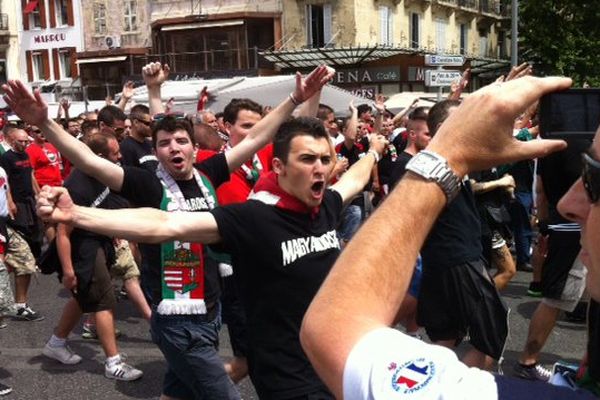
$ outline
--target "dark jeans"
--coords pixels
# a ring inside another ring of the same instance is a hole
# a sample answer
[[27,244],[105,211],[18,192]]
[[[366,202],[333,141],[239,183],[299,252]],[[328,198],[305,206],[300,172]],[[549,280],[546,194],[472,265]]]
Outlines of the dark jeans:
[[179,399],[241,399],[237,389],[225,371],[218,350],[219,331],[221,327],[220,306],[217,302],[216,316],[211,320],[210,316],[204,315],[159,315],[157,311],[153,309],[151,321],[151,332],[154,343],[158,345],[168,364],[168,369],[165,375],[162,394]]
[[517,258],[517,265],[522,265],[530,262],[530,250],[533,233],[531,229],[530,218],[533,201],[533,197],[531,193],[525,192],[515,192],[516,199],[511,204],[510,208],[509,208]]

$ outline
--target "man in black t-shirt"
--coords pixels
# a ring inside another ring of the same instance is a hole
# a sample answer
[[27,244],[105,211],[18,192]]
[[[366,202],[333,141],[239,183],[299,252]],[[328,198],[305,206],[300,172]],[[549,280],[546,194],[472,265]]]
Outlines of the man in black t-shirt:
[[129,118],[131,121],[131,133],[120,144],[120,148],[122,156],[121,162],[123,165],[147,168],[152,172],[154,172],[158,163],[156,157],[153,153],[151,139],[151,126],[152,120],[149,113],[149,108],[141,103],[132,107],[130,113]]
[[308,398],[329,399],[333,397],[315,373],[301,347],[298,335],[304,313],[339,254],[340,247],[334,232],[344,205],[362,189],[368,180],[371,171],[387,143],[382,136],[373,135],[368,153],[359,161],[329,190],[326,186],[335,158],[328,135],[320,121],[312,118],[300,118],[283,123],[274,140],[273,172],[265,175],[258,181],[248,202],[215,208],[209,213],[164,213],[147,209],[113,213],[106,210],[85,209],[84,213],[92,218],[82,217],[83,208],[71,207],[68,199],[64,194],[58,199],[59,215],[62,211],[68,222],[98,232],[110,232],[133,239],[154,241],[195,239],[205,243],[221,243],[212,250],[224,250],[232,255],[237,277],[241,283],[248,320],[249,349],[248,358],[252,381],[261,398],[275,399]]
[[[121,167],[93,155],[86,146],[74,139],[47,117],[47,109],[42,99],[34,96],[19,82],[11,82],[10,97],[11,108],[22,118],[40,127],[50,141],[81,170],[91,175],[135,205],[162,209],[175,216],[171,211],[186,210],[201,218],[212,218],[207,212],[217,205],[214,189],[229,179],[229,174],[269,142],[279,126],[289,117],[295,106],[320,90],[334,73],[322,65],[303,79],[297,78],[294,93],[247,132],[246,138],[225,154],[220,154],[194,166],[193,130],[187,120],[172,115],[155,122],[152,133],[154,146],[159,165],[155,174],[145,169],[133,167]],[[238,399],[239,394],[225,371],[217,352],[220,319],[218,263],[219,256],[202,245],[203,235],[198,235],[183,241],[174,240],[158,245],[143,246],[142,283],[153,307],[151,326],[152,337],[165,356],[168,366],[163,387],[163,395],[176,398]],[[149,85],[166,78],[163,69],[144,68],[144,78]],[[128,234],[115,237],[131,238]]]

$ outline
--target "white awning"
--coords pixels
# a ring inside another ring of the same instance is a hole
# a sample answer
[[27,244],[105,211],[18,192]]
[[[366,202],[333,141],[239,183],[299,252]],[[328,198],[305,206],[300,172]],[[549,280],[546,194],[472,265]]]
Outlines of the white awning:
[[79,59],[75,62],[78,64],[101,63],[104,62],[116,62],[123,61],[127,59],[127,56],[114,56],[110,57],[106,57],[90,58]]
[[174,31],[183,30],[198,29],[218,27],[232,26],[243,25],[245,21],[241,20],[232,20],[228,21],[201,22],[186,24],[166,25],[161,28],[161,31]]

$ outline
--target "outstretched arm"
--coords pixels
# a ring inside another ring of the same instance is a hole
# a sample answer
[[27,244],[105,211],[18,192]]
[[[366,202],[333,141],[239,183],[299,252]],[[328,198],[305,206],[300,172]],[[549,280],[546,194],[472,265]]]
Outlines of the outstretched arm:
[[170,71],[170,67],[166,64],[161,66],[160,62],[153,62],[146,65],[142,68],[142,75],[148,91],[148,97],[150,112],[150,116],[164,112],[161,96],[161,86],[168,78]]
[[6,102],[21,119],[40,128],[48,141],[54,145],[74,166],[86,174],[93,176],[103,184],[116,191],[120,191],[123,181],[123,168],[93,153],[89,147],[69,134],[56,122],[48,118],[48,108],[37,89],[32,93],[19,81],[11,81],[1,87],[5,90],[4,98]]
[[245,139],[226,153],[227,162],[230,171],[234,171],[240,167],[242,163],[249,159],[259,150],[272,140],[280,125],[287,120],[296,106],[294,102],[301,103],[312,97],[316,93],[333,77],[334,70],[326,66],[320,66],[315,69],[304,79],[299,72],[296,75],[296,86],[294,92],[273,110],[267,114],[264,118],[252,127]]
[[214,243],[219,241],[220,237],[215,219],[209,212],[167,212],[152,208],[132,208],[116,210],[82,207],[73,204],[66,188],[44,186],[37,201],[37,211],[39,216],[46,221],[67,224],[107,236],[120,238],[143,243],[158,243],[173,240],[177,240],[204,243]]
[[[343,396],[343,377],[346,361],[353,348],[364,335],[376,329],[390,326],[393,322],[408,286],[418,252],[436,218],[446,204],[446,199],[438,184],[424,180],[409,171],[386,200],[355,235],[337,261],[305,315],[300,337],[304,349],[315,369],[337,398]],[[471,171],[483,170],[499,164],[538,157],[563,148],[567,145],[561,141],[541,140],[521,142],[512,137],[512,125],[515,117],[534,101],[545,93],[568,88],[571,83],[570,79],[525,77],[520,79],[483,88],[468,97],[457,110],[452,113],[429,144],[428,149],[446,158],[452,170],[460,177]],[[361,293],[360,303],[356,301],[356,293]]]

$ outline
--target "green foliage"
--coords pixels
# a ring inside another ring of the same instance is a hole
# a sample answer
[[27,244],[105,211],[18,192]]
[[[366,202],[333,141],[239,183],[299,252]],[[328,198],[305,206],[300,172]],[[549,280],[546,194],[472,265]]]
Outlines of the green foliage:
[[585,82],[595,87],[600,87],[600,1],[554,0],[521,0],[519,6],[519,35],[520,59],[524,61],[533,61],[536,75],[564,75],[573,78],[575,86],[581,86]]

